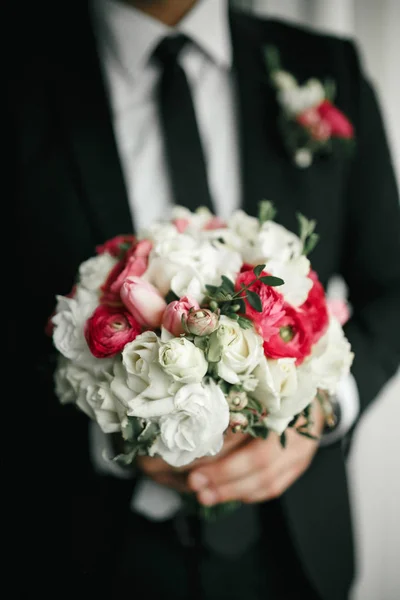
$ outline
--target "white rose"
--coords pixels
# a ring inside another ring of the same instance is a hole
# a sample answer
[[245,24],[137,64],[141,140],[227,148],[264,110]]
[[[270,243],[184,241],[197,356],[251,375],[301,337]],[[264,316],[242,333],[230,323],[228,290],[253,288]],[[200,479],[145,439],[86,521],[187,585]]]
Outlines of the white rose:
[[181,384],[197,383],[201,382],[207,371],[208,367],[207,361],[202,350],[194,345],[191,341],[184,337],[174,338],[164,344],[161,345],[159,352],[159,362],[164,371],[177,382]]
[[137,238],[140,240],[146,239],[151,241],[155,245],[167,239],[171,239],[180,235],[177,229],[172,223],[166,222],[153,222],[149,227],[143,228],[139,231]]
[[123,414],[122,408],[117,406],[116,400],[110,388],[110,383],[108,378],[100,379],[87,370],[73,363],[61,356],[54,376],[56,393],[59,399],[62,404],[73,403],[81,410],[92,419],[96,421],[105,433],[109,433],[120,431],[121,427],[121,422],[120,418]]
[[274,275],[283,279],[284,283],[276,289],[284,296],[286,301],[294,307],[298,307],[304,303],[313,284],[312,280],[308,277],[310,270],[310,262],[306,256],[302,255],[298,257],[286,262],[278,260],[273,260],[267,261],[265,270]]
[[157,399],[169,395],[173,380],[161,367],[158,359],[160,347],[160,340],[154,332],[150,331],[146,331],[127,344],[122,351],[122,367],[116,366],[114,369],[114,375],[119,379],[123,379],[124,383],[135,395],[142,394],[147,398],[152,399]]
[[224,275],[234,281],[242,265],[242,258],[239,253],[225,245],[211,240],[203,240],[199,246],[199,254],[187,265],[180,268],[171,280],[170,287],[175,294],[180,297],[187,295],[192,297],[200,303],[206,294],[206,284],[219,286],[221,283],[221,276]]
[[93,291],[97,292],[106,279],[111,270],[117,262],[117,259],[109,254],[107,251],[96,256],[90,258],[81,264],[79,268],[79,272],[80,284],[87,289]]
[[187,233],[194,234],[203,229],[210,219],[214,216],[212,212],[206,207],[199,207],[196,211],[192,212],[187,208],[183,206],[174,206],[172,210],[171,216],[172,220],[182,219],[188,222],[188,227],[186,230]]
[[216,455],[223,446],[223,435],[229,423],[229,409],[222,390],[211,380],[209,384],[205,385],[197,383],[183,386],[171,400],[170,406],[171,410],[159,419],[160,433],[150,449],[150,456],[159,455],[172,466],[179,467],[186,465],[199,457]]
[[202,245],[200,241],[186,234],[175,234],[174,236],[165,238],[155,243],[150,253],[147,271],[144,275],[144,279],[150,282],[160,291],[162,295],[166,295],[171,288],[171,281],[175,274],[183,268],[187,266],[197,270],[197,267],[203,262],[202,253]]
[[[99,362],[91,353],[86,341],[84,334],[84,327],[87,320],[92,314],[98,304],[97,294],[84,288],[77,286],[74,297],[70,298],[63,296],[57,296],[56,314],[51,318],[54,325],[53,336],[53,342],[56,348],[63,356],[81,364],[81,366],[94,367]],[[108,363],[101,361],[104,366]]]
[[320,339],[313,348],[309,363],[311,367],[315,383],[318,388],[325,390],[331,394],[335,393],[340,380],[348,374],[354,358],[354,354],[351,350],[351,346],[345,335],[342,327],[337,319],[331,315],[327,332]]
[[224,315],[220,317],[220,326],[210,337],[210,352],[214,352],[214,345],[217,345],[222,357],[217,364],[217,372],[219,377],[232,384],[242,383],[246,386],[246,382],[252,379],[251,375],[263,356],[263,340],[252,328],[244,329],[235,321]]
[[261,227],[259,233],[249,240],[249,244],[244,250],[244,261],[254,265],[263,264],[272,259],[278,260],[281,262],[285,262],[300,256],[303,249],[303,245],[299,237],[279,224],[273,221],[267,221]]
[[251,242],[256,239],[260,229],[260,224],[259,220],[255,217],[250,216],[242,210],[238,210],[233,213],[228,222],[228,228],[232,231],[240,238],[245,242]]
[[296,367],[294,358],[284,358],[276,360],[269,360],[264,357],[254,372],[258,380],[258,384],[252,396],[260,402],[268,413],[264,421],[267,426],[279,434],[283,433],[294,416],[302,412],[315,398],[317,390],[310,368],[303,365]]

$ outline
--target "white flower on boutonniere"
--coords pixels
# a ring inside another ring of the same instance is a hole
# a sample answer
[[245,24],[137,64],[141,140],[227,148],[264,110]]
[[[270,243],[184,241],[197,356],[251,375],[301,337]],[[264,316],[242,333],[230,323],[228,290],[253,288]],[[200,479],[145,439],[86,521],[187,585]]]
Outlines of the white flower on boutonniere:
[[333,80],[328,80],[323,83],[314,77],[310,78],[303,83],[299,83],[293,75],[281,68],[279,52],[274,46],[266,46],[265,51],[265,57],[270,80],[276,90],[277,100],[282,110],[279,125],[285,146],[296,165],[301,168],[307,168],[312,164],[314,156],[318,154],[328,154],[339,148],[342,153],[353,149],[354,135],[354,128],[346,116],[334,105],[335,87]]

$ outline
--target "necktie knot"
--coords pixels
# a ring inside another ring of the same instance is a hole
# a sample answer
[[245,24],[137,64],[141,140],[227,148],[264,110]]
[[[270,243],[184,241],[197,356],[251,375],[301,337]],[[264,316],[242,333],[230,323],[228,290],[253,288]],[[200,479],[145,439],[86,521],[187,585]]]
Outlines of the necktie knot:
[[188,42],[188,38],[182,34],[172,36],[168,36],[162,39],[154,51],[153,54],[154,59],[158,62],[163,66],[170,65],[176,63],[178,57],[184,45]]

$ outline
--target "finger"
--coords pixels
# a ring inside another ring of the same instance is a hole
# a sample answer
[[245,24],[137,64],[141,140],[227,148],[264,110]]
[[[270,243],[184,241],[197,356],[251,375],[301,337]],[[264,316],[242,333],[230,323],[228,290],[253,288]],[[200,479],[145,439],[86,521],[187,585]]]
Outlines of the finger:
[[208,487],[200,491],[197,496],[199,502],[207,506],[228,501],[239,500],[249,497],[257,493],[257,490],[264,488],[265,471],[260,470],[242,478],[233,480],[214,488],[212,487]]
[[174,472],[175,470],[172,466],[167,463],[162,459],[157,457],[139,456],[136,460],[136,464],[141,471],[150,476],[160,473],[165,473]]
[[248,494],[244,493],[241,501],[245,503],[254,503],[276,499],[280,497],[299,477],[298,471],[295,467],[282,472],[277,476],[271,476],[271,473],[268,473],[265,478],[262,486],[255,488]]
[[244,478],[255,472],[266,468],[274,458],[274,444],[268,440],[252,439],[251,441],[234,450],[226,456],[209,465],[202,466],[201,469],[195,470],[189,474],[188,479],[189,487],[194,491],[198,491],[207,487],[213,488],[217,488],[229,482]]
[[186,483],[186,478],[181,475],[172,473],[170,474],[161,474],[157,475],[152,478],[158,484],[166,486],[180,493],[189,493],[189,489]]

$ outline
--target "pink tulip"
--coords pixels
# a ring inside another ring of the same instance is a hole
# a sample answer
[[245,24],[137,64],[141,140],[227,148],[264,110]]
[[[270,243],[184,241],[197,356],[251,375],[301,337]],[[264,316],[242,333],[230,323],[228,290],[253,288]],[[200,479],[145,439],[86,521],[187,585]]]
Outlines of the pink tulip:
[[169,303],[163,315],[162,324],[172,335],[178,337],[185,332],[182,323],[182,319],[186,319],[191,308],[198,309],[200,308],[197,301],[187,296],[185,296],[179,300]]
[[160,327],[162,320],[163,314],[167,305],[164,299],[158,290],[151,284],[136,276],[132,276],[125,280],[121,287],[120,293],[122,301],[128,310],[134,317],[139,324],[154,329]]
[[140,277],[147,270],[149,254],[152,248],[152,241],[145,239],[138,242],[127,254],[125,260],[125,265],[122,271],[117,276],[115,280],[111,283],[110,288],[113,293],[118,293],[125,279],[132,277]]

